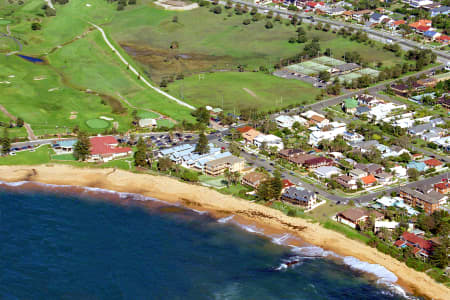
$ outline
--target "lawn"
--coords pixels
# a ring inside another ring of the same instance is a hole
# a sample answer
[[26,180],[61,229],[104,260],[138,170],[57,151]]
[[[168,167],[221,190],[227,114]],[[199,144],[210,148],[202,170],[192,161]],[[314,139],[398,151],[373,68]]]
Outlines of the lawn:
[[15,156],[11,155],[0,157],[0,165],[35,165],[48,163],[50,160],[50,152],[54,152],[49,148],[51,147],[47,145],[37,148],[35,152],[25,151],[17,152]]
[[228,111],[239,110],[245,108],[256,108],[262,110],[269,110],[288,106],[289,104],[304,105],[314,102],[315,97],[320,93],[320,90],[307,83],[300,81],[279,78],[268,74],[248,72],[219,72],[217,73],[208,73],[201,79],[197,76],[188,77],[181,81],[177,81],[169,85],[168,89],[171,94],[178,97],[184,96],[186,101],[196,106],[210,105],[214,107],[222,107]]
[[343,234],[347,237],[352,239],[362,241],[360,242],[367,243],[369,240],[369,238],[363,235],[354,229],[348,226],[331,220],[327,220],[326,222],[322,224],[325,228],[333,230],[339,232]]

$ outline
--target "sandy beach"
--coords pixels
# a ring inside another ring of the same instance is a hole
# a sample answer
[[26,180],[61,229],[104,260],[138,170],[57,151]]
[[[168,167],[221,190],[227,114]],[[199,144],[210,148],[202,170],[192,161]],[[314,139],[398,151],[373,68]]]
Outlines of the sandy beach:
[[317,224],[311,223],[304,219],[290,217],[274,209],[222,194],[209,188],[185,183],[167,177],[133,173],[119,170],[109,169],[77,168],[64,165],[46,165],[44,166],[0,166],[0,180],[9,182],[24,181],[33,181],[49,184],[83,186],[101,188],[121,192],[136,193],[170,202],[176,202],[195,209],[208,211],[219,216],[234,215],[242,217],[263,227],[268,227],[297,235],[307,242],[343,256],[352,256],[366,262],[381,265],[395,274],[399,279],[399,284],[415,294],[434,299],[449,299],[450,290],[443,285],[436,282],[424,273],[418,272],[408,267],[395,259],[357,241],[351,240],[340,234],[326,229]]

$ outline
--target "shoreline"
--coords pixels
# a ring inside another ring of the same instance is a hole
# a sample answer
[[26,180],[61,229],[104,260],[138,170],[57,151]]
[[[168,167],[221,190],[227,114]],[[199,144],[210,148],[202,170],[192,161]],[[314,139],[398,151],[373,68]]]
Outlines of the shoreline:
[[363,262],[380,265],[396,275],[398,279],[396,283],[415,295],[423,296],[434,299],[448,299],[449,289],[443,285],[436,282],[424,273],[416,271],[408,267],[403,263],[370,247],[359,242],[348,238],[339,233],[324,228],[316,223],[312,223],[305,219],[289,217],[277,210],[227,195],[222,194],[212,189],[206,187],[184,183],[168,177],[133,173],[115,169],[78,168],[66,165],[49,165],[36,166],[0,166],[0,180],[7,182],[15,182],[24,181],[65,186],[75,186],[97,188],[119,192],[134,194],[140,194],[144,196],[182,205],[195,210],[208,211],[213,217],[220,218],[234,215],[245,223],[251,224],[268,231],[290,234],[299,237],[305,242],[321,248],[326,251],[331,251],[343,257],[351,256]]

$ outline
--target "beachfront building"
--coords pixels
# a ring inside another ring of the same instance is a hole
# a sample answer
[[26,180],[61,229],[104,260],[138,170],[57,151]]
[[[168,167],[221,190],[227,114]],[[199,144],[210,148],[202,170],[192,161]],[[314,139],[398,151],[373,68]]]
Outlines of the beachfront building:
[[255,137],[253,141],[256,146],[261,147],[266,146],[264,147],[269,148],[274,147],[278,149],[278,151],[283,149],[284,147],[283,143],[281,138],[271,134],[267,135],[263,134],[261,134],[256,137]]
[[62,154],[73,153],[74,147],[77,141],[78,140],[60,140],[53,144],[52,147],[56,154]]
[[433,243],[418,236],[413,233],[408,232],[404,232],[398,240],[393,244],[399,248],[403,248],[408,247],[412,248],[413,253],[416,257],[420,257],[424,259],[428,258],[431,254],[433,250]]
[[224,157],[209,161],[204,164],[204,171],[207,175],[216,176],[223,174],[227,169],[231,172],[240,172],[244,169],[245,165],[245,160],[241,158],[231,155],[229,155]]
[[242,177],[241,184],[249,186],[255,189],[257,189],[261,183],[268,179],[269,177],[268,175],[260,172],[251,172],[246,174]]
[[374,210],[370,210],[361,208],[351,208],[339,213],[336,216],[336,220],[341,223],[345,224],[355,229],[359,227],[362,223],[367,221],[372,214],[377,222],[383,220],[384,215]]
[[91,146],[90,150],[91,154],[87,161],[96,162],[106,162],[110,161],[114,159],[128,156],[132,154],[132,149],[128,147],[119,147],[118,141],[112,136],[98,136],[94,137],[90,137],[90,141]]
[[283,194],[282,193],[281,199],[282,201],[287,202],[291,204],[300,206],[306,209],[312,209],[317,202],[317,195],[315,192],[311,191],[301,188],[292,186],[292,187],[287,188]]

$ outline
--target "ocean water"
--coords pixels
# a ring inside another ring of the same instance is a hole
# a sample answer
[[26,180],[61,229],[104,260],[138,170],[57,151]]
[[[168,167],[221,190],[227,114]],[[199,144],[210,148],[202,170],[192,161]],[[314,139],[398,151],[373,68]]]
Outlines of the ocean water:
[[[71,191],[48,192],[49,187],[25,191],[0,184],[0,299],[284,299],[405,299],[389,285],[380,284],[380,279],[368,276],[360,271],[368,267],[364,262],[324,258],[318,247],[291,248],[282,244],[284,238],[273,239],[249,232],[233,224],[231,217],[219,222],[208,215],[154,201],[147,207],[141,205],[142,201],[133,201],[131,196],[122,197],[126,205],[100,199],[113,197],[109,194],[95,195],[92,190],[79,195]],[[286,267],[289,260],[299,261],[295,266]],[[391,280],[388,273],[383,280]]]

